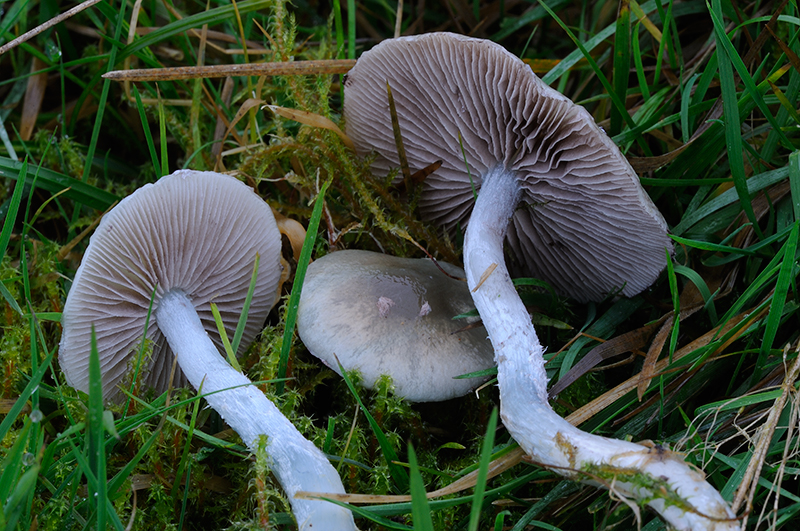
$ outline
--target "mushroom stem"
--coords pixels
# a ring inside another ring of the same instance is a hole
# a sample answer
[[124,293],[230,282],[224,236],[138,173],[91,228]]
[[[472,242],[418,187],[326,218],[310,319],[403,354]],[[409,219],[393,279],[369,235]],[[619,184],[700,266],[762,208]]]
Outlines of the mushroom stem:
[[501,418],[512,436],[532,459],[565,476],[609,488],[617,494],[646,503],[678,530],[737,530],[735,516],[719,493],[705,480],[702,472],[690,467],[676,454],[664,450],[589,434],[571,425],[552,410],[547,400],[547,380],[544,364],[543,352],[529,315],[514,287],[504,262],[503,243],[509,220],[516,208],[521,191],[513,173],[498,165],[483,176],[480,193],[473,209],[465,237],[464,258],[468,284],[495,351],[501,402]]
[[220,354],[206,332],[190,299],[181,290],[170,290],[160,299],[155,315],[158,326],[167,339],[184,374],[195,389],[201,389],[209,405],[236,431],[251,450],[255,450],[261,435],[268,435],[266,450],[271,459],[271,469],[287,494],[300,530],[356,530],[352,513],[345,508],[326,501],[295,499],[297,491],[327,492],[341,494],[345,493],[340,477],[323,453],[302,435],[278,409],[248,378],[231,367]]

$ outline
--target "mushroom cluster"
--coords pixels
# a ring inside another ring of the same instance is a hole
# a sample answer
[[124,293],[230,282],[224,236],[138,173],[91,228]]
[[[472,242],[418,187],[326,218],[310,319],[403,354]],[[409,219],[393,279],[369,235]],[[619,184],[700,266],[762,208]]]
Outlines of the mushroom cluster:
[[677,529],[736,529],[735,516],[718,492],[680,458],[645,446],[587,434],[560,418],[548,405],[543,352],[529,315],[514,288],[504,255],[504,241],[512,249],[517,268],[550,283],[554,288],[581,301],[598,300],[615,293],[631,296],[647,288],[662,271],[672,248],[664,219],[650,200],[624,156],[584,110],[540,81],[526,64],[493,42],[446,33],[436,33],[389,40],[364,53],[345,81],[345,129],[361,154],[375,153],[374,171],[384,173],[399,164],[387,93],[390,85],[409,166],[413,172],[441,159],[443,166],[425,180],[420,208],[424,216],[448,229],[458,224],[466,229],[463,255],[469,288],[494,348],[501,399],[501,416],[508,431],[533,460],[566,476],[614,487],[614,492],[648,504]]
[[120,397],[119,385],[126,382],[144,333],[152,296],[154,320],[148,326],[146,339],[152,343],[152,354],[142,366],[141,383],[162,392],[168,385],[173,359],[178,359],[177,383],[188,381],[253,450],[261,436],[266,435],[272,469],[289,498],[300,529],[330,530],[355,529],[351,512],[326,501],[296,499],[297,491],[345,493],[339,476],[322,452],[306,439],[260,390],[226,361],[209,303],[216,303],[229,338],[233,336],[243,308],[257,255],[260,261],[255,289],[240,347],[243,352],[259,332],[277,297],[281,238],[269,206],[253,190],[231,176],[208,172],[178,171],[136,191],[104,216],[91,240],[71,286],[62,315],[63,332],[58,357],[69,385],[88,393],[88,364],[92,329],[96,335],[105,398],[112,401]]
[[464,279],[464,271],[450,264],[437,262],[450,278],[430,260],[402,258],[367,251],[343,250],[326,255],[310,264],[305,278],[298,309],[298,334],[309,351],[338,373],[340,364],[346,370],[359,370],[366,388],[372,388],[381,375],[390,375],[396,395],[415,402],[440,401],[462,396],[482,383],[484,378],[456,378],[462,375],[484,370],[493,366],[493,350],[482,328],[462,329],[475,322],[476,318],[454,320],[453,317],[469,312],[474,306]]

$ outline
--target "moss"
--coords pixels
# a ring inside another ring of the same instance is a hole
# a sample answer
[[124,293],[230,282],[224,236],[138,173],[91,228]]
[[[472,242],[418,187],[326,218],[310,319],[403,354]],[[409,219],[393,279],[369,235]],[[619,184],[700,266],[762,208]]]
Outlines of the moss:
[[2,391],[2,398],[9,399],[14,398],[19,392],[18,387],[24,376],[30,369],[29,327],[21,324],[3,325],[3,333],[0,339],[0,361],[1,365],[0,372]]
[[626,483],[631,485],[631,489],[641,494],[645,492],[653,493],[649,496],[645,496],[636,500],[639,504],[644,505],[656,499],[664,501],[667,507],[674,506],[685,512],[693,512],[694,508],[670,486],[666,480],[644,473],[635,469],[629,469],[605,465],[592,465],[582,467],[580,470],[595,480],[607,485],[612,485],[616,483]]

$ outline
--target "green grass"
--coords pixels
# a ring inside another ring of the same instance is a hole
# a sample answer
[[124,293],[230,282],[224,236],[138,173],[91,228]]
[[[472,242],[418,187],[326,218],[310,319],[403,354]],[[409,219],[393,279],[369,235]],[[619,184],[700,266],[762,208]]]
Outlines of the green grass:
[[[308,260],[328,252],[330,228],[341,246],[419,257],[418,243],[443,260],[459,262],[459,245],[419,219],[413,202],[389,186],[393,176],[371,176],[367,163],[354,157],[335,134],[258,111],[228,127],[249,98],[313,112],[339,122],[343,95],[340,76],[251,78],[172,81],[134,84],[128,101],[123,85],[100,77],[130,60],[138,68],[185,66],[251,61],[353,57],[394,32],[397,3],[380,0],[286,4],[281,0],[248,0],[236,3],[142,2],[137,28],[153,28],[127,41],[133,2],[105,1],[0,57],[0,175],[5,180],[0,202],[0,401],[0,530],[294,528],[287,504],[259,452],[255,458],[191,390],[156,396],[136,388],[125,407],[103,404],[94,385],[88,397],[66,386],[58,366],[59,317],[70,284],[93,225],[104,210],[142,185],[181,167],[235,170],[275,208],[311,227],[296,272],[260,338],[239,361],[244,372],[266,390],[298,428],[332,458],[349,493],[411,495],[411,501],[355,507],[360,529],[633,529],[634,512],[601,490],[562,480],[554,473],[524,462],[484,481],[489,461],[513,451],[514,443],[492,413],[499,403],[495,388],[443,404],[411,405],[393,396],[386,380],[371,392],[359,388],[357,374],[345,381],[315,361],[293,335],[298,290]],[[660,368],[639,401],[634,388],[600,404],[587,404],[642,371],[642,357],[621,351],[603,363],[626,362],[582,376],[553,402],[559,413],[580,415],[582,429],[607,436],[665,443],[704,470],[710,483],[732,500],[753,463],[757,432],[781,396],[780,384],[797,354],[800,307],[797,290],[800,207],[800,59],[800,14],[796,3],[732,3],[724,0],[590,2],[548,0],[518,3],[494,2],[404,3],[401,31],[445,29],[491,39],[527,59],[557,60],[541,78],[587,109],[625,153],[668,222],[676,244],[675,260],[650,291],[637,297],[585,305],[561,299],[534,280],[516,283],[525,300],[573,329],[538,326],[553,381],[563,377],[597,345],[699,304],[700,310],[672,324],[659,355]],[[783,409],[753,486],[747,529],[793,529],[800,514],[796,383]],[[0,16],[1,45],[74,4],[10,0]],[[34,132],[28,141],[20,138],[26,87],[36,83],[30,67],[35,57],[49,77],[40,111],[30,114]],[[478,470],[476,487],[428,501],[422,494],[445,486]],[[200,39],[186,32],[206,25],[215,33],[201,55]],[[643,530],[665,529],[657,518],[643,510]],[[214,144],[218,116],[229,135]],[[241,47],[246,38],[248,55],[219,52]],[[643,354],[652,348],[650,339],[632,347]]]

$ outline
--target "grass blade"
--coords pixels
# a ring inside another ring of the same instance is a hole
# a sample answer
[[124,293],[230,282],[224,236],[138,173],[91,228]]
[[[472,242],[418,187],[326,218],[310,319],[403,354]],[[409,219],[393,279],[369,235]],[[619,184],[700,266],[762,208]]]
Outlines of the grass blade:
[[234,356],[238,353],[239,347],[246,325],[250,307],[256,285],[257,278],[260,259],[260,256],[257,252],[254,262],[253,271],[250,283],[243,307],[237,326],[231,346]]
[[182,515],[185,511],[186,496],[188,492],[190,484],[191,464],[191,459],[189,455],[196,427],[196,423],[199,411],[200,400],[195,400],[189,427],[186,433],[185,442],[181,459],[179,463],[178,470],[176,474],[177,481],[174,482],[171,495],[174,500],[180,485],[180,478],[182,478],[185,470],[186,476],[184,480],[184,493]]
[[[740,119],[738,105],[738,100],[730,57],[722,53],[723,57],[718,54],[718,59],[725,125],[725,137],[730,168],[736,190],[740,200],[742,208],[748,219],[753,225],[759,237],[763,237],[754,213],[750,195],[747,189],[747,180],[744,166]],[[721,12],[720,0],[713,0],[713,7],[710,11],[715,19],[715,26],[721,18]],[[727,40],[727,36],[716,33],[717,50],[724,49],[724,41]]]
[[341,4],[340,0],[333,0],[333,7],[334,23],[336,39],[336,44],[337,48],[336,57],[338,59],[344,58],[344,52],[345,48],[344,46],[345,40]]
[[142,368],[147,345],[147,336],[151,321],[153,307],[158,287],[153,288],[148,305],[148,308],[139,346],[139,350],[134,367],[133,376],[131,379],[128,395],[125,406],[123,410],[126,416],[129,409],[130,403],[140,376]]
[[355,47],[356,41],[356,5],[355,0],[347,0],[348,30],[348,59],[356,59]]
[[[739,199],[742,203],[742,196],[736,187],[720,194],[706,203],[695,211],[687,213],[684,217],[670,232],[675,235],[682,235],[699,222],[725,207],[734,203]],[[786,167],[753,176],[744,182],[747,197],[746,204],[752,212],[752,207],[749,200],[750,194],[763,190],[787,178],[790,170]]]
[[[628,87],[628,76],[630,60],[630,36],[631,32],[629,4],[627,0],[620,1],[620,7],[616,25],[614,49],[613,78],[614,90],[621,103],[626,101]],[[621,132],[624,119],[619,109],[615,107],[611,109],[610,122],[610,133],[613,137]]]
[[[99,211],[104,211],[121,198],[116,195],[63,174],[44,168],[37,168],[36,177],[26,173],[24,177],[26,184],[32,184],[35,177],[37,188],[45,190],[54,194],[63,192],[62,196]],[[0,156],[0,176],[17,181],[20,177],[20,173],[23,163],[4,157]]]
[[40,464],[35,464],[24,473],[15,486],[14,490],[4,506],[3,511],[6,521],[5,529],[11,531],[16,529],[18,520],[22,515],[26,505],[26,501],[30,494],[34,491],[40,469]]
[[713,327],[718,325],[718,318],[714,302],[713,296],[707,284],[700,274],[688,267],[677,264],[673,264],[673,269],[675,274],[681,274],[692,282],[697,288],[704,300],[705,304],[705,308],[708,312]]
[[662,66],[664,55],[664,47],[672,60],[672,49],[669,45],[670,41],[670,22],[672,19],[672,12],[673,2],[669,0],[668,5],[667,12],[664,12],[662,3],[659,1],[655,3],[658,14],[662,21],[662,33],[661,38],[658,42],[659,45],[656,54],[656,62],[654,75],[653,79],[654,85],[658,84],[661,78]]
[[161,162],[159,176],[164,176],[169,174],[169,164],[167,148],[166,122],[164,104],[159,92],[158,114],[159,118],[160,148]]
[[89,393],[87,433],[89,441],[89,462],[97,479],[96,488],[92,494],[92,503],[96,511],[96,522],[98,531],[106,529],[106,513],[107,491],[105,441],[105,430],[103,424],[103,404],[102,381],[98,351],[94,326],[92,326],[91,337],[91,348],[89,362]]
[[584,43],[577,49],[572,52],[558,63],[555,67],[542,77],[543,82],[550,84],[554,82],[584,58],[584,54],[590,52],[602,43],[606,42],[614,33],[615,29],[615,25],[609,25]]
[[795,275],[797,245],[798,241],[798,230],[800,222],[795,222],[784,248],[783,257],[777,279],[768,316],[766,322],[765,329],[761,344],[757,363],[753,369],[752,381],[757,382],[766,367],[767,360],[773,345],[783,314],[790,285]]
[[31,423],[29,419],[26,419],[24,426],[18,433],[17,437],[10,449],[6,450],[2,465],[2,473],[0,473],[0,502],[6,501],[11,493],[11,489],[17,484],[19,474],[23,465],[23,457],[28,441],[28,435],[30,431]]
[[300,295],[306,271],[308,267],[315,241],[324,203],[324,198],[331,181],[326,181],[319,190],[308,226],[304,242],[297,265],[297,268],[287,309],[285,320],[283,340],[277,375],[276,393],[280,396],[283,392],[284,388],[289,356],[291,349],[295,328]]
[[409,479],[404,469],[396,463],[398,459],[397,455],[388,439],[379,425],[359,397],[357,390],[348,376],[344,367],[339,364],[339,370],[348,388],[355,398],[360,408],[367,419],[380,446],[388,467],[390,473],[400,491],[404,492],[408,489],[409,483]]
[[789,178],[793,212],[795,221],[800,221],[800,151],[796,151],[789,156]]
[[210,302],[210,306],[220,338],[222,342],[229,362],[240,374],[242,371],[235,354],[226,332],[223,320],[216,304]]
[[408,451],[410,470],[410,492],[412,499],[412,515],[415,531],[434,531],[434,529],[424,484],[422,480],[413,446],[409,443]]
[[524,531],[536,516],[547,508],[551,504],[572,494],[580,488],[576,483],[564,480],[560,482],[530,508],[525,514],[511,529],[511,531]]
[[5,256],[8,245],[21,203],[22,195],[26,183],[27,173],[27,158],[22,162],[19,170],[16,184],[13,192],[0,235],[0,258]]
[[671,360],[674,353],[677,342],[680,320],[680,295],[677,284],[677,279],[675,275],[675,270],[672,258],[667,249],[667,273],[673,307],[673,325],[671,335],[669,351],[669,359]]
[[[716,9],[709,10],[712,18],[718,49],[722,49],[729,63],[736,71],[745,86],[747,92],[756,104],[772,127],[774,131],[785,147],[793,151],[794,147],[789,139],[785,135],[766,104],[763,98],[761,91],[757,88],[755,83],[743,61],[733,46],[730,40],[725,32],[721,17]],[[716,4],[720,0],[714,0]],[[719,61],[721,65],[725,61]]]
[[147,145],[151,158],[155,174],[157,179],[161,177],[161,168],[152,135],[141,98],[138,90],[134,87],[132,91],[134,94],[140,119],[145,136]]
[[[335,55],[338,60],[344,58],[345,50],[345,39],[342,15],[342,8],[340,0],[333,0],[334,28],[335,26],[336,44],[337,49]],[[344,101],[344,74],[338,76],[340,84],[340,98]]]
[[[27,179],[27,156],[25,160],[21,165],[18,175],[16,184],[8,207],[0,236],[0,259],[5,256],[21,202],[22,195]],[[23,313],[15,298],[1,282],[0,285],[0,293],[12,309],[21,315]]]
[[479,525],[480,517],[486,485],[489,464],[491,460],[494,443],[494,436],[497,425],[498,415],[498,411],[495,407],[490,416],[485,436],[481,445],[481,449],[478,473],[474,490],[468,530],[471,531],[477,531]]
[[636,72],[638,84],[644,101],[650,100],[650,93],[646,78],[640,49],[639,34],[639,22],[634,27],[632,41],[631,39],[632,51]]
[[681,111],[680,109],[682,142],[689,143],[691,136],[691,131],[689,115],[689,106],[691,99],[691,90],[695,82],[700,76],[699,74],[694,74],[686,83],[682,91],[681,100]]

